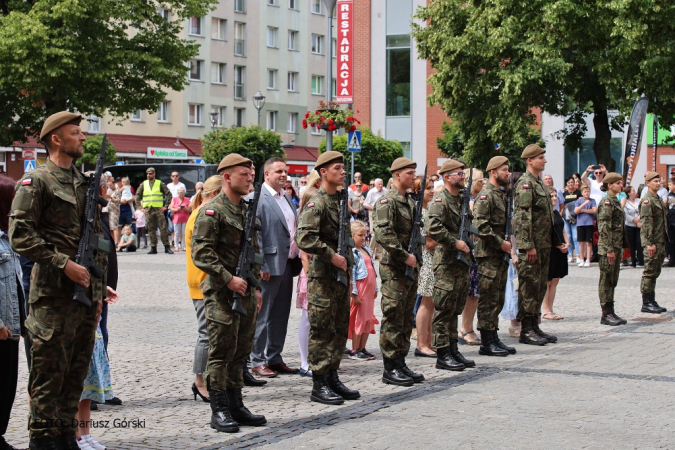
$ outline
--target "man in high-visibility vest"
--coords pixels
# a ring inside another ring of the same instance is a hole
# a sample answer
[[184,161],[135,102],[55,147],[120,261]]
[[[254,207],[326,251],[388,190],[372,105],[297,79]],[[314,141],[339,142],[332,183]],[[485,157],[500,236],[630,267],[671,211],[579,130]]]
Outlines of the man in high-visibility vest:
[[151,249],[148,254],[157,254],[157,242],[156,227],[159,226],[162,242],[165,248],[165,253],[174,254],[169,245],[167,220],[165,214],[166,210],[172,199],[172,194],[164,183],[155,179],[155,168],[149,167],[146,171],[147,180],[142,183],[137,190],[135,201],[142,209],[141,209],[146,216],[146,224],[151,243]]

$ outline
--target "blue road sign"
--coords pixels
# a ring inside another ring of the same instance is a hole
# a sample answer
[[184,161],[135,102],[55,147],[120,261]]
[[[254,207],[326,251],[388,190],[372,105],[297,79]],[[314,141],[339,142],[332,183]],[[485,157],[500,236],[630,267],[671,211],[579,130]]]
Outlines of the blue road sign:
[[34,160],[24,160],[24,173],[28,173],[36,168],[36,164]]
[[361,131],[359,130],[348,133],[348,150],[352,152],[361,152]]
[[123,161],[116,161],[115,164],[117,166],[121,166],[125,165],[125,162]]
[[201,158],[197,158],[195,161],[196,164],[205,164],[205,161],[202,159]]

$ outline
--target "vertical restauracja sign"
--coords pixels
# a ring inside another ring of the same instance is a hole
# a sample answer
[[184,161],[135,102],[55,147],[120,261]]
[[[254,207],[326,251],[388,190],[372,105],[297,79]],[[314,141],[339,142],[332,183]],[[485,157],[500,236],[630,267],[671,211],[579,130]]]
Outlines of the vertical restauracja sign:
[[353,103],[353,4],[353,0],[338,0],[337,5],[337,62],[336,95],[338,103]]

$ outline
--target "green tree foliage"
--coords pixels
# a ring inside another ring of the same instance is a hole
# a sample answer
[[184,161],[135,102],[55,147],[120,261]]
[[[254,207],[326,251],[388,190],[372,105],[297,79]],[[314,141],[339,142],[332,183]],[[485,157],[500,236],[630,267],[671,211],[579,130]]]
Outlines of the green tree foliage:
[[[392,163],[395,159],[403,156],[403,151],[400,142],[393,140],[388,140],[378,135],[373,134],[369,127],[361,126],[362,138],[361,142],[362,150],[358,153],[354,153],[354,170],[362,174],[364,183],[376,178],[383,178],[385,185],[391,176],[389,169]],[[348,151],[348,135],[333,136],[333,150],[342,153],[345,158],[345,167],[349,175],[351,166],[351,154],[353,153]],[[326,152],[326,143],[324,138],[319,146],[319,153]]]
[[[97,158],[101,151],[103,139],[103,135],[95,135],[93,136],[89,136],[83,144],[83,156],[76,161],[76,165],[79,166],[82,164],[95,164]],[[108,139],[106,147],[106,154],[105,163],[113,163],[117,160],[116,150],[113,144]]]
[[[413,24],[413,33],[421,57],[428,59],[436,72],[428,79],[433,89],[429,103],[441,105],[461,131],[467,151],[492,154],[493,144],[509,142],[513,149],[522,148],[530,142],[531,128],[534,124],[533,108],[538,107],[545,112],[566,117],[568,131],[560,131],[569,150],[581,149],[581,137],[586,133],[585,114],[592,114],[595,133],[594,151],[598,162],[613,170],[616,162],[610,156],[610,127],[621,130],[635,101],[642,95],[659,100],[653,112],[657,113],[666,129],[675,123],[675,77],[671,69],[675,60],[675,3],[640,0],[531,0],[526,2],[517,0],[435,0],[415,14],[424,24]],[[618,116],[608,115],[608,109],[618,110]]]
[[[28,134],[36,135],[47,115],[63,110],[76,110],[84,115],[95,114],[101,116],[106,112],[115,117],[123,117],[137,109],[156,111],[168,88],[179,92],[186,85],[187,62],[198,53],[198,43],[184,40],[182,29],[188,17],[205,17],[215,0],[165,0],[160,3],[147,0],[120,1],[102,0],[0,0],[0,118],[0,145],[7,145],[16,140],[25,140]],[[171,21],[166,21],[158,11],[159,6],[171,12]]]
[[266,160],[272,157],[278,157],[285,158],[285,153],[281,145],[281,137],[272,131],[262,129],[256,125],[248,127],[234,127],[227,129],[218,129],[207,134],[201,138],[203,157],[206,162],[217,164],[228,154],[237,153],[252,160],[257,170],[261,168]]

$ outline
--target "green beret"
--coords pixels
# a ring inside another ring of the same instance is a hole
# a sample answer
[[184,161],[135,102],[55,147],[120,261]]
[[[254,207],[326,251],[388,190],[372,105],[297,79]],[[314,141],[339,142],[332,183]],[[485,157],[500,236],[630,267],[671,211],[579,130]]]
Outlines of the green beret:
[[529,144],[524,150],[521,155],[521,158],[526,159],[535,157],[546,152],[546,150],[535,144]]
[[73,113],[66,111],[61,111],[50,116],[46,119],[40,133],[40,140],[43,140],[45,136],[54,131],[60,127],[67,124],[71,124],[79,126],[82,119],[82,116],[79,114]]
[[622,175],[619,174],[615,172],[610,172],[604,177],[603,182],[609,184],[616,182],[623,179]]
[[452,170],[457,169],[463,169],[465,168],[465,164],[461,161],[453,159],[449,159],[444,162],[439,171],[440,174],[443,174]]
[[339,152],[335,151],[329,151],[321,154],[318,158],[315,165],[314,169],[319,171],[319,169],[328,165],[332,163],[343,163],[344,159],[343,155]]
[[252,164],[251,160],[240,155],[236,153],[231,153],[223,158],[216,171],[220,174],[225,169],[237,166],[244,166],[250,168]]
[[417,163],[405,157],[401,157],[394,160],[390,168],[390,172],[393,173],[399,170],[410,168],[416,169]]
[[504,156],[496,156],[492,158],[491,159],[486,168],[486,172],[497,169],[503,165],[508,164],[508,158]]
[[[645,176],[645,182],[648,182],[654,179],[655,178],[660,178],[660,175],[656,172],[648,172]],[[605,179],[606,181],[606,178]]]

